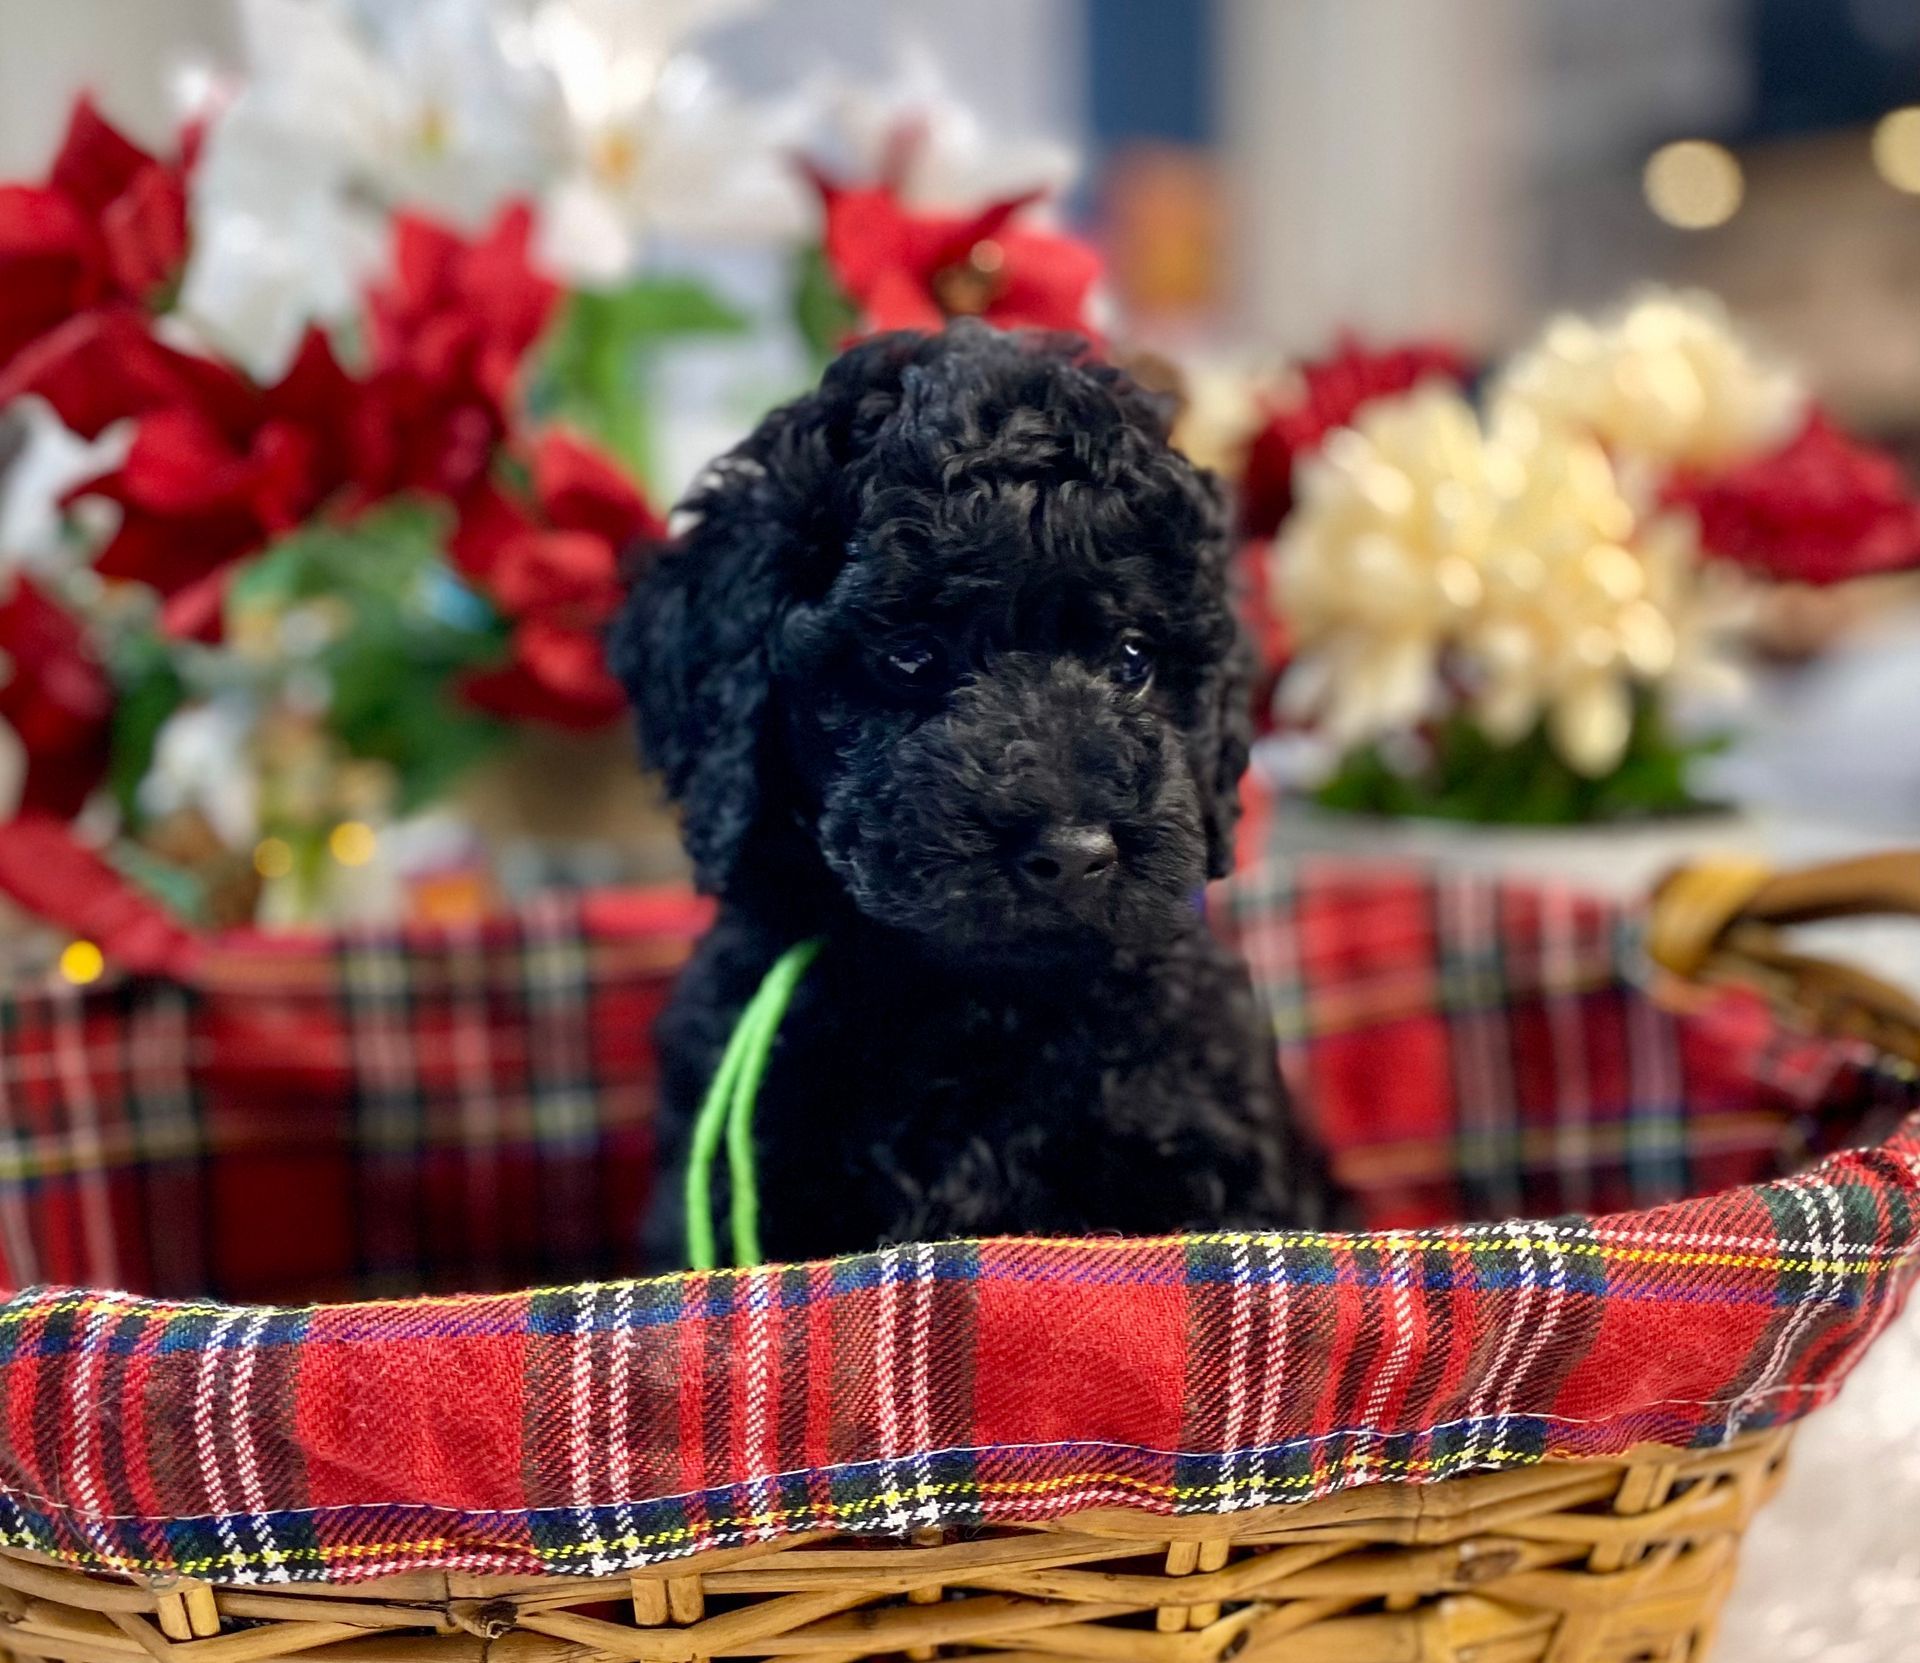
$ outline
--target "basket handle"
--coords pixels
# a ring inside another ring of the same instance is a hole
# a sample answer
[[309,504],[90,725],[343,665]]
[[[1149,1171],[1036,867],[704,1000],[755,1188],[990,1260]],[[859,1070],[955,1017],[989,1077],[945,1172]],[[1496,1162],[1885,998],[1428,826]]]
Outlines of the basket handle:
[[1754,986],[1827,1034],[1866,1040],[1880,1049],[1920,1065],[1920,1000],[1911,991],[1860,969],[1790,949],[1781,932],[1796,924],[1872,916],[1920,918],[1920,849],[1857,857],[1779,874],[1752,860],[1716,859],[1680,868],[1659,884],[1652,901],[1647,949],[1658,964],[1688,982]]

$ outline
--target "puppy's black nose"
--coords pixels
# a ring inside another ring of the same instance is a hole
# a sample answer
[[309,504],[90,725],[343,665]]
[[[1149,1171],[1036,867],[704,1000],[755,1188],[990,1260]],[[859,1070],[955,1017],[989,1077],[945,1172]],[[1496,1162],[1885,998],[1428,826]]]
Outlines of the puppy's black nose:
[[1041,833],[1017,864],[1022,874],[1034,887],[1064,896],[1082,892],[1113,874],[1118,862],[1118,848],[1110,831],[1105,827],[1078,823],[1052,827]]

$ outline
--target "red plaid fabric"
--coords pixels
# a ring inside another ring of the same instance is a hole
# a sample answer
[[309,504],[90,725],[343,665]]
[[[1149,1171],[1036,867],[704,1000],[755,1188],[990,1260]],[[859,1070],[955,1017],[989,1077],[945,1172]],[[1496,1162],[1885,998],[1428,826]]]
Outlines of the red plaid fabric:
[[1247,961],[1297,1102],[1375,1228],[1636,1208],[1775,1176],[1836,1145],[1889,1129],[1917,1100],[1907,1079],[1862,1052],[1793,1030],[1751,997],[1651,996],[1655,973],[1639,953],[1640,916],[1567,886],[1326,858],[1247,869],[1222,888],[1216,916]]
[[[1698,1448],[1802,1414],[1831,1396],[1920,1271],[1920,1117],[1805,1174],[1627,1212],[1475,1226],[1433,1222],[1446,1209],[1602,1207],[1751,1175],[1815,1137],[1844,1138],[1920,1104],[1914,1079],[1855,1050],[1791,1036],[1739,999],[1672,1016],[1642,990],[1630,916],[1554,890],[1329,866],[1238,879],[1223,914],[1251,958],[1289,1065],[1385,1231],[1367,1236],[1282,1233],[1132,1242],[1007,1241],[919,1246],[825,1264],[386,1303],[250,1305],[37,1286],[0,1303],[0,1542],[99,1567],[240,1581],[348,1580],[414,1568],[598,1574],[789,1532],[1025,1520],[1108,1503],[1204,1514],[1326,1494],[1353,1484],[1618,1452],[1643,1440]],[[224,1290],[500,1274],[576,1256],[600,1270],[626,1256],[645,1181],[649,1016],[700,915],[685,901],[610,896],[461,936],[359,937],[221,954],[202,985],[41,994],[5,1012],[4,1238],[15,1275]]]
[[688,896],[664,893],[557,897],[485,926],[230,939],[211,953],[191,983],[136,981],[12,992],[0,998],[0,1283],[65,1282],[168,1294],[255,1299],[520,1286],[629,1268],[649,1187],[654,1073],[649,1029],[708,910]]

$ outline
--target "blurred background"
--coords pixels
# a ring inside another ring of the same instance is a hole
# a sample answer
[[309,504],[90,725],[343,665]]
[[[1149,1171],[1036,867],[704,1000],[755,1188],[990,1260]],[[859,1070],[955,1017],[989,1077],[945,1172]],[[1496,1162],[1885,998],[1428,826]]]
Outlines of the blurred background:
[[[1891,433],[1911,426],[1920,347],[1912,300],[1920,269],[1920,117],[1900,117],[1920,95],[1920,12],[1898,0],[1048,0],[986,0],[960,9],[928,0],[681,1],[629,8],[648,19],[633,54],[691,54],[748,116],[776,118],[733,134],[743,145],[819,140],[829,106],[856,101],[867,124],[922,106],[945,122],[943,167],[973,195],[1036,185],[1064,186],[1067,217],[1104,246],[1114,292],[1136,333],[1281,353],[1318,349],[1342,326],[1391,335],[1444,333],[1483,351],[1514,342],[1548,306],[1598,304],[1648,276],[1708,284],[1805,365],[1837,409]],[[73,93],[87,87],[136,139],[163,146],[187,109],[264,58],[299,54],[277,9],[231,0],[0,2],[0,170],[30,176],[52,155]],[[445,120],[511,128],[514,31],[539,6],[337,0],[331,9],[383,53],[429,149],[435,92],[446,92]],[[490,183],[510,188],[524,131],[475,139],[480,155],[399,193],[440,209],[483,206]],[[743,245],[792,231],[792,221],[727,217],[714,202],[700,231]],[[668,232],[700,217],[674,202],[659,211]],[[497,17],[507,38],[485,39],[484,15]],[[678,262],[694,251],[663,246],[654,258]],[[624,9],[584,4],[582,19]],[[488,88],[509,102],[484,111]],[[788,213],[808,210],[797,186]]]
[[[1900,831],[1919,826],[1919,513],[1906,467],[1920,447],[1920,7],[1883,0],[555,0],[0,0],[0,311],[0,653],[0,777],[20,823],[0,830],[0,887],[53,931],[18,931],[30,959],[93,937],[68,895],[125,882],[188,927],[471,916],[541,890],[676,874],[674,832],[636,770],[598,640],[617,598],[620,549],[654,531],[697,472],[857,333],[960,316],[1085,330],[1177,401],[1179,442],[1242,487],[1244,610],[1263,647],[1258,784],[1286,804],[1276,836],[1501,851],[1643,877],[1706,810]],[[1609,833],[1591,846],[1479,838],[1485,824]]]
[[[1574,878],[1634,894],[1684,851],[1729,844],[1785,862],[1915,839],[1920,821],[1920,197],[1920,7],[1911,0],[283,0],[0,0],[0,490],[0,973],[61,994],[127,974],[179,975],[218,930],[469,924],[538,895],[679,876],[675,828],[639,770],[600,647],[627,545],[654,535],[696,472],[861,331],[957,317],[1083,328],[1177,403],[1179,441],[1242,487],[1242,605],[1263,652],[1248,857],[1327,844]],[[1920,1504],[1919,1328],[1886,1341],[1838,1414],[1801,1439],[1801,1478],[1756,1541],[1720,1656],[1868,1660],[1910,1656],[1920,1557],[1886,1521]],[[1877,967],[1920,977],[1913,941],[1872,940]]]
[[[674,831],[637,771],[598,640],[619,594],[619,551],[651,533],[704,465],[858,333],[961,316],[1083,330],[1177,401],[1179,442],[1241,487],[1243,610],[1263,649],[1257,777],[1283,844],[1368,837],[1644,878],[1709,810],[1899,831],[1919,825],[1919,510],[1906,467],[1920,448],[1920,8],[1889,0],[609,0],[0,0],[0,283],[0,560],[15,587],[0,611],[0,785],[26,828],[0,826],[0,886],[33,917],[72,892],[124,881],[190,927],[473,916],[541,890],[677,874]],[[1477,836],[1487,825],[1609,833],[1592,844]],[[70,904],[27,954],[93,936]]]

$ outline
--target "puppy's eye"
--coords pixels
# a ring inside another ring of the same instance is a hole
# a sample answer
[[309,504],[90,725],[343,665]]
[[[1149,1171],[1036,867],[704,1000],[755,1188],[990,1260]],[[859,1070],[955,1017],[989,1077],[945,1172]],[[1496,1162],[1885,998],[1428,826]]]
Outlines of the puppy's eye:
[[915,638],[884,643],[875,656],[875,665],[883,678],[897,687],[922,692],[933,686],[938,678],[940,659],[937,648],[931,643]]
[[1137,693],[1145,690],[1152,681],[1155,667],[1155,657],[1150,643],[1141,635],[1130,633],[1122,638],[1108,667],[1108,675],[1114,683],[1124,689]]

